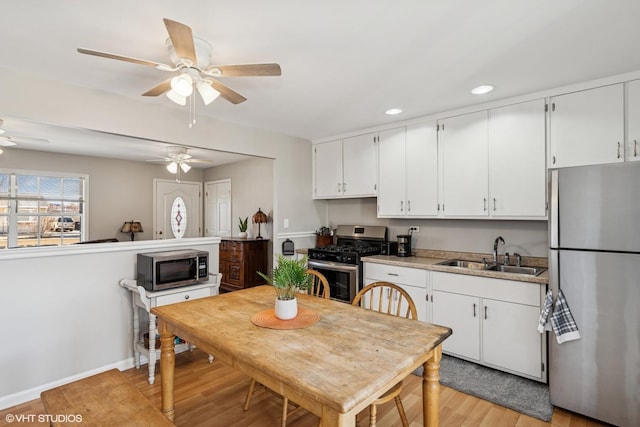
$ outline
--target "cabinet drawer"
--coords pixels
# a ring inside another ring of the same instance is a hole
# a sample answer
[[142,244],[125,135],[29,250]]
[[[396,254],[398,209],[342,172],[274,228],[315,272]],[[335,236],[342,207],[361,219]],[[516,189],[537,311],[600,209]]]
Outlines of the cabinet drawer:
[[156,306],[161,306],[190,300],[195,299],[207,297],[211,295],[211,288],[201,288],[203,289],[191,290],[193,291],[178,292],[174,294],[160,296],[156,298]]
[[393,266],[382,264],[370,263],[366,263],[365,266],[366,271],[365,275],[367,280],[376,281],[386,281],[397,284],[407,284],[426,288],[427,284],[427,270]]

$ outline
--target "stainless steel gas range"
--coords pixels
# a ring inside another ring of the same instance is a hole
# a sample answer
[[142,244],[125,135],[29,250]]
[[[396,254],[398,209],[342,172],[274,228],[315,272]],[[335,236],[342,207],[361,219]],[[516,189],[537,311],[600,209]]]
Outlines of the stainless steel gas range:
[[360,257],[379,254],[383,243],[387,242],[387,227],[381,226],[339,225],[336,230],[336,244],[318,248],[308,249],[309,268],[319,271],[326,277],[330,285],[330,291],[332,299],[348,303],[352,301],[358,291],[362,288],[363,278],[363,269]]

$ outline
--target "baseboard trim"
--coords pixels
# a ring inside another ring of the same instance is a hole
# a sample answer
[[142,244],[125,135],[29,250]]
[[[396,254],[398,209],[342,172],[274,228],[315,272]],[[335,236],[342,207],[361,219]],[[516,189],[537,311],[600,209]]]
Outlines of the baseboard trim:
[[40,398],[40,393],[46,390],[75,381],[115,368],[122,371],[134,367],[134,361],[132,357],[125,360],[117,362],[61,379],[11,394],[0,397],[0,411],[26,402]]

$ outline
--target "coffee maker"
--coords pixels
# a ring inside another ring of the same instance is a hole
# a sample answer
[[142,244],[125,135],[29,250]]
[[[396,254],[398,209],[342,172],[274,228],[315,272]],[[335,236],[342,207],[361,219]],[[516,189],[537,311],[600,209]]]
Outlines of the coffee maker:
[[406,235],[397,235],[397,256],[402,257],[407,257],[412,256],[411,245],[411,233]]

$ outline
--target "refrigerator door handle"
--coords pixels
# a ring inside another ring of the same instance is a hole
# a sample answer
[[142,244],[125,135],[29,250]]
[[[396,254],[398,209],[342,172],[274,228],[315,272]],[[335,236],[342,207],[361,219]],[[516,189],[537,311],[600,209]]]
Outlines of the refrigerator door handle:
[[549,198],[550,202],[549,207],[549,216],[550,220],[549,227],[549,243],[551,248],[559,248],[559,232],[558,228],[559,224],[559,219],[558,186],[558,170],[550,170],[549,189]]
[[553,291],[553,295],[557,295],[559,290],[559,263],[560,251],[552,249],[549,252],[548,264],[549,280],[549,289]]

